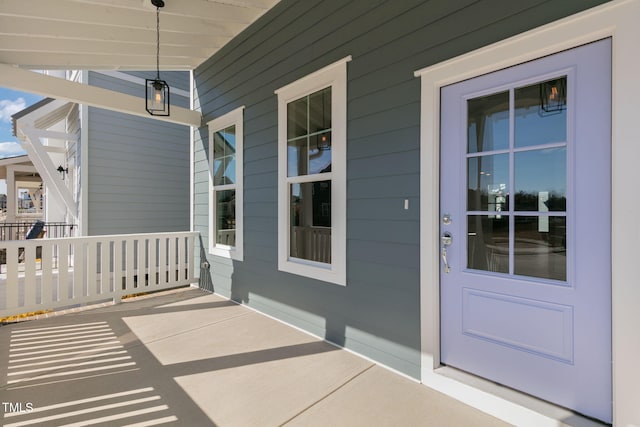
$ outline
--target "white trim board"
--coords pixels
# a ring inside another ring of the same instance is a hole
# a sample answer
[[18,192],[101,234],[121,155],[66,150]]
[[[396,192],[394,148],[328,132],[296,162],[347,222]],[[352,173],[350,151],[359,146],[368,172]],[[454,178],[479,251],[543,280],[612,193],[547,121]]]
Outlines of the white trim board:
[[421,174],[420,178],[421,198],[421,362],[423,383],[499,418],[518,425],[557,426],[561,420],[555,414],[543,414],[539,407],[533,410],[529,405],[502,398],[493,390],[485,391],[478,386],[441,374],[439,355],[439,181],[440,87],[608,37],[612,37],[612,207],[612,230],[613,374],[614,424],[627,427],[640,426],[640,394],[637,386],[640,382],[640,369],[637,362],[640,351],[640,338],[634,325],[640,324],[640,288],[637,277],[637,243],[640,239],[640,224],[636,218],[640,208],[640,199],[630,196],[637,193],[636,183],[640,181],[640,168],[636,167],[640,154],[640,130],[635,123],[640,115],[640,81],[637,75],[639,64],[637,49],[640,33],[637,18],[640,14],[640,0],[615,0],[610,2],[452,59],[417,71],[414,75],[421,78]]

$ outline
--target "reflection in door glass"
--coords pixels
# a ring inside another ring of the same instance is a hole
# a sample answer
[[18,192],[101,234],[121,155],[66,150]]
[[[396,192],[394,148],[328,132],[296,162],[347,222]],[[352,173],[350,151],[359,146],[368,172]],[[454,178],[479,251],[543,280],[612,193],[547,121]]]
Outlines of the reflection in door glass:
[[545,212],[566,210],[566,147],[526,151],[515,153],[515,210],[520,211]]
[[555,216],[524,216],[515,218],[514,274],[520,275],[566,281],[566,218]]
[[484,152],[488,151],[506,149],[509,147],[509,91],[496,94],[467,100],[467,113],[468,149],[468,153]]
[[509,162],[509,158],[508,154],[500,154],[484,156],[472,157],[468,159],[467,177],[468,185],[467,193],[468,203],[467,211],[493,211],[500,212],[509,210],[508,202]]
[[468,237],[467,244],[467,267],[472,269],[504,273],[509,273],[509,216],[495,216],[469,215],[467,221],[467,233]]
[[514,93],[515,99],[515,147],[521,147],[558,142],[565,142],[567,138],[567,96],[566,92],[567,82],[566,77],[547,81],[524,87],[515,89]]

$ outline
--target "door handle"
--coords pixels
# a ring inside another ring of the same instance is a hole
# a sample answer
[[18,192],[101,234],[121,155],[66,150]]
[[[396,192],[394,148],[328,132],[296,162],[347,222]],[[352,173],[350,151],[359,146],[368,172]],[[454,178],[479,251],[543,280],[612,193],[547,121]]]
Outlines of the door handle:
[[449,274],[451,270],[448,263],[447,256],[447,247],[451,245],[452,243],[452,237],[450,233],[448,232],[444,232],[441,238],[442,245],[441,250],[441,255],[444,266],[444,272]]

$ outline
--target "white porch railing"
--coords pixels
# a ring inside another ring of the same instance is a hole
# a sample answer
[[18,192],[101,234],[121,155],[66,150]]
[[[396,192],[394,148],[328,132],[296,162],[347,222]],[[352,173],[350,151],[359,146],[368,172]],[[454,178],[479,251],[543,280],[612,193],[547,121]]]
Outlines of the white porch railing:
[[45,239],[0,242],[0,251],[6,251],[6,265],[2,266],[0,277],[0,318],[22,313],[61,308],[109,300],[119,302],[122,296],[173,288],[198,282],[194,275],[194,250],[198,233],[191,232],[125,235],[113,235],[75,238]]

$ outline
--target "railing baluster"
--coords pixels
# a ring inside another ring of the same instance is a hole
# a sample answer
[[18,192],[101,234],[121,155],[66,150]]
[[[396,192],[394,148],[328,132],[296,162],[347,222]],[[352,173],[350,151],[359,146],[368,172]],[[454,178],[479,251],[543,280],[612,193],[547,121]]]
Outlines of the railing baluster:
[[84,270],[86,262],[84,241],[80,240],[81,241],[73,241],[72,245],[73,249],[73,277],[74,297],[79,300],[84,300],[86,293],[85,289]]
[[44,307],[49,306],[54,300],[53,294],[52,265],[52,243],[44,239],[42,243],[41,266],[41,302]]
[[169,249],[168,258],[168,283],[171,284],[176,284],[176,238],[172,236],[172,237],[168,238]]
[[87,285],[86,290],[86,295],[89,300],[98,293],[97,288],[96,274],[97,268],[97,247],[98,243],[95,241],[88,241],[86,248],[86,271],[87,273],[85,281]]
[[158,282],[159,286],[165,285],[167,282],[167,257],[166,259],[167,253],[167,237],[159,237],[159,249],[158,253],[159,265],[159,278]]
[[158,239],[154,237],[149,239],[149,265],[148,270],[149,280],[149,284],[152,288],[152,291],[158,283],[156,275],[157,271],[158,253],[157,255]]
[[135,258],[134,239],[127,239],[126,242],[126,288],[128,292],[132,291],[134,287],[135,265]]
[[69,242],[64,240],[58,247],[58,266],[59,264],[58,273],[58,279],[59,293],[61,300],[73,299],[73,294],[72,289],[69,288]]
[[35,245],[25,244],[23,255],[24,263],[24,271],[25,271],[23,284],[24,292],[24,305],[27,307],[37,304],[36,297],[37,293],[35,261],[36,250]]
[[123,295],[123,270],[122,272],[123,244],[121,238],[114,238],[113,242],[113,291],[118,298]]

